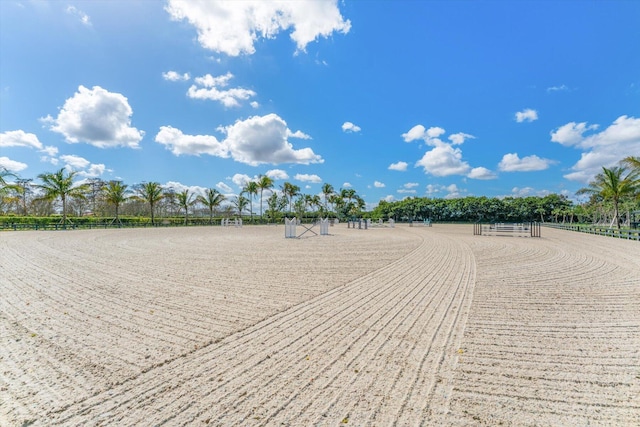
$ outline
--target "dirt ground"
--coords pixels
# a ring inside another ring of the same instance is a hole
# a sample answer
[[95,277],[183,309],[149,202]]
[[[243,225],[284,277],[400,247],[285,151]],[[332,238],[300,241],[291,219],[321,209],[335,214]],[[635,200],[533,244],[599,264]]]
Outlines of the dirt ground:
[[283,226],[216,227],[0,233],[0,426],[189,425],[243,426],[376,425],[599,425],[640,426],[640,242],[542,228],[542,238],[472,236],[472,225],[351,229],[340,223],[328,235],[285,240]]

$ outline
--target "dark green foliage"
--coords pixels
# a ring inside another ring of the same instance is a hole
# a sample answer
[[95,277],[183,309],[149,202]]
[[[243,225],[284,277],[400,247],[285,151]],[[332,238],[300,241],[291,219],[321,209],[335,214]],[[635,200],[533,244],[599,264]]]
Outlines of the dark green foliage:
[[484,196],[453,199],[435,199],[415,197],[393,202],[380,201],[379,205],[369,214],[372,219],[387,219],[392,218],[397,221],[421,221],[425,219],[442,222],[503,222],[556,221],[558,215],[563,216],[568,215],[572,207],[572,203],[564,196],[553,194],[543,197],[521,197],[489,198]]

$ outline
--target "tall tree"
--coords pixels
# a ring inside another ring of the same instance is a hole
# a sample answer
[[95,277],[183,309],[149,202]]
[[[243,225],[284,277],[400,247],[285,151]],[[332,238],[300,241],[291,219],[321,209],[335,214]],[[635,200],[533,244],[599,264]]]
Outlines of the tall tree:
[[271,196],[267,199],[268,210],[267,212],[271,219],[274,223],[278,221],[282,211],[286,208],[288,201],[285,195],[279,196],[277,192],[272,192]]
[[253,198],[257,195],[259,190],[258,183],[254,181],[250,181],[245,184],[241,194],[245,193],[249,195],[249,199],[248,200],[250,207],[250,213],[251,219],[253,222],[253,211],[252,204]]
[[225,196],[216,189],[209,188],[205,192],[205,196],[199,195],[196,200],[206,206],[209,210],[209,215],[210,219],[209,224],[213,224],[213,213],[216,208],[225,200]]
[[38,177],[43,183],[37,186],[43,191],[42,199],[50,201],[56,200],[60,198],[62,202],[62,223],[65,227],[67,219],[66,212],[68,198],[73,198],[85,199],[85,194],[87,190],[86,184],[74,185],[74,179],[78,172],[72,171],[66,172],[66,168],[62,168],[56,172],[39,174]]
[[128,185],[122,183],[122,181],[112,180],[105,184],[102,188],[105,200],[109,204],[114,205],[115,209],[115,216],[111,223],[117,222],[121,223],[119,216],[119,209],[120,205],[128,199],[127,192]]
[[136,190],[140,198],[148,203],[150,207],[151,221],[152,225],[155,225],[154,209],[156,205],[163,197],[163,190],[161,186],[158,182],[148,182],[140,185]]
[[335,193],[334,187],[330,184],[328,183],[324,183],[322,187],[322,191],[324,198],[324,207],[327,212],[329,211],[328,207],[329,199],[330,201],[330,196]]
[[241,194],[234,199],[233,204],[236,208],[239,216],[242,217],[242,213],[246,208],[247,204],[249,204],[249,199],[248,199]]
[[176,194],[179,206],[183,209],[185,213],[184,220],[184,225],[187,225],[188,217],[188,211],[189,207],[193,205],[195,201],[194,198],[194,194],[190,193],[188,189],[186,189]]
[[263,218],[263,191],[265,190],[269,190],[274,186],[274,182],[273,179],[265,175],[261,175],[257,183],[258,187],[260,191],[260,213],[261,221]]
[[87,192],[89,201],[91,205],[91,209],[92,213],[96,214],[96,208],[99,195],[103,192],[103,188],[105,187],[106,183],[99,178],[92,178],[87,181]]
[[20,178],[16,180],[16,187],[20,189],[18,192],[21,198],[22,204],[22,215],[28,215],[27,206],[27,198],[31,191],[31,182],[34,181],[30,178],[28,179]]
[[285,182],[281,188],[284,195],[288,198],[289,204],[289,212],[293,212],[292,211],[293,198],[298,195],[300,191],[300,187],[291,183],[287,182]]
[[633,170],[629,172],[625,167],[615,166],[610,169],[603,167],[603,171],[595,176],[594,180],[589,183],[588,187],[578,190],[577,194],[586,194],[599,195],[605,200],[611,200],[614,208],[614,218],[612,222],[615,221],[618,229],[620,228],[619,205],[620,201],[626,197],[634,197],[640,190],[640,180],[637,172]]

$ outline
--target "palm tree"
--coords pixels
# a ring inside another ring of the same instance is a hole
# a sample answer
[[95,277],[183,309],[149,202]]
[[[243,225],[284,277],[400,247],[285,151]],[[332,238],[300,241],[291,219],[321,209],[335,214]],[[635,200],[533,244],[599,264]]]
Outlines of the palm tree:
[[209,210],[210,215],[210,219],[209,224],[213,224],[213,215],[214,209],[218,207],[225,200],[225,196],[215,189],[209,188],[211,189],[207,189],[204,196],[201,195],[197,197],[197,201],[201,203],[206,206]]
[[188,189],[186,189],[176,194],[179,206],[185,211],[184,225],[187,225],[188,215],[188,210],[189,206],[193,205],[195,201],[193,199],[194,194],[190,193]]
[[7,184],[5,177],[10,176],[16,176],[12,172],[5,168],[1,168],[3,169],[0,169],[0,186],[5,187]]
[[258,180],[257,185],[260,190],[260,213],[261,221],[263,218],[263,191],[265,190],[269,190],[274,186],[274,182],[273,179],[265,175],[261,175]]
[[320,196],[316,194],[317,195],[308,195],[304,194],[305,200],[305,205],[308,206],[314,211],[322,207]]
[[151,217],[151,221],[152,225],[155,225],[154,216],[154,208],[157,203],[163,198],[163,192],[162,188],[160,184],[156,182],[148,182],[140,185],[137,190],[138,196],[143,200],[150,204]]
[[251,201],[245,197],[241,194],[237,196],[233,202],[233,204],[236,208],[240,217],[242,217],[242,213],[244,209],[245,211],[247,204]]
[[340,196],[340,195],[334,192],[330,195],[329,195],[328,199],[332,206],[334,211],[336,211],[340,209],[343,203],[343,199]]
[[85,194],[87,190],[86,184],[74,185],[74,179],[77,174],[74,170],[67,173],[65,167],[53,173],[44,173],[37,176],[43,184],[36,186],[45,192],[41,198],[42,200],[53,201],[60,198],[62,202],[62,225],[65,226],[67,218],[66,215],[67,199],[73,197],[81,199],[86,199]]
[[616,221],[618,230],[620,228],[619,205],[622,198],[635,196],[640,190],[640,181],[638,172],[634,170],[629,172],[625,167],[615,166],[610,169],[603,167],[603,171],[595,176],[594,180],[590,182],[588,187],[578,190],[577,194],[585,194],[599,195],[605,200],[609,199],[613,202],[614,212],[614,217],[612,223]]
[[252,203],[253,199],[258,193],[258,183],[254,181],[250,181],[245,184],[245,186],[242,191],[241,196],[243,192],[249,195],[249,197],[248,201],[250,205],[250,214],[252,222],[253,220],[253,212]]
[[289,204],[289,212],[293,211],[292,210],[293,197],[294,197],[299,194],[300,190],[300,187],[288,182],[285,182],[282,187],[282,191],[284,195],[288,198]]
[[324,207],[327,212],[328,212],[328,205],[329,199],[332,194],[334,194],[334,188],[332,185],[328,183],[324,183],[322,187],[322,192],[324,196]]
[[[26,187],[22,188],[20,185],[21,181],[31,181],[29,180],[20,180],[17,175],[5,168],[1,168],[0,171],[0,203],[4,204],[5,203],[10,207],[11,205],[15,205],[15,210],[17,213],[20,199],[22,199],[24,207],[23,212],[26,216]],[[15,183],[8,183],[4,177],[12,177],[16,178]]]
[[122,183],[122,181],[112,180],[105,185],[102,190],[104,194],[105,200],[108,204],[113,204],[115,208],[115,217],[111,223],[117,222],[122,223],[119,219],[119,206],[129,198],[126,194],[128,185]]
[[629,156],[622,160],[623,165],[628,166],[628,167],[637,171],[640,170],[640,157],[634,156]]

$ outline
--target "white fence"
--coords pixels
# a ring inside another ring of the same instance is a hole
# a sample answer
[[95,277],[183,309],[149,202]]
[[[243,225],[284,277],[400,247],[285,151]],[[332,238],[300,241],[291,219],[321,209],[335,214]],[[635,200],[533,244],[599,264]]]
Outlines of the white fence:
[[237,228],[241,228],[242,226],[242,219],[240,218],[231,219],[227,218],[223,218],[221,221],[221,226],[226,227],[233,226]]

